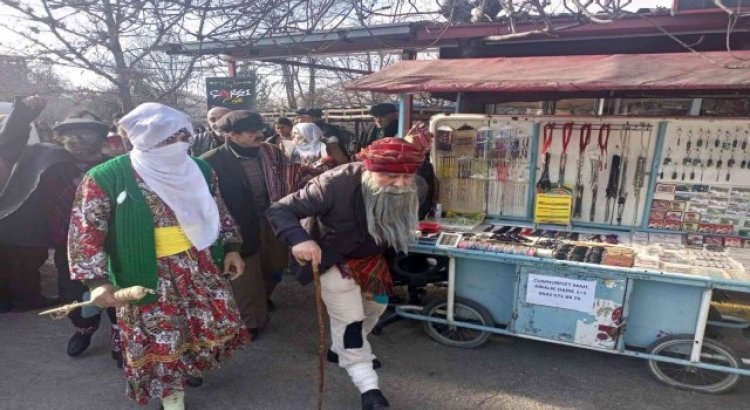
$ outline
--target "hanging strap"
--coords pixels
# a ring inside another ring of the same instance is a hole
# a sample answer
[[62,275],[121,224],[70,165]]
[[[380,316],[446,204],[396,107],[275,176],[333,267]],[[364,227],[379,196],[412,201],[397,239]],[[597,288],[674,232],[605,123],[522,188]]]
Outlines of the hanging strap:
[[583,154],[590,142],[591,135],[592,131],[592,126],[589,122],[581,126],[579,138],[579,154]]
[[556,123],[552,122],[554,123],[549,123],[544,126],[543,131],[543,138],[542,155],[546,154],[551,146],[552,142],[553,135]]
[[563,130],[562,134],[563,134],[562,154],[567,154],[568,147],[572,136],[573,129],[575,124],[572,122],[568,122],[563,125]]
[[607,147],[611,129],[611,124],[601,124],[598,135],[598,145],[600,150],[600,154],[604,161],[600,161],[600,169],[602,170],[606,169],[607,165]]

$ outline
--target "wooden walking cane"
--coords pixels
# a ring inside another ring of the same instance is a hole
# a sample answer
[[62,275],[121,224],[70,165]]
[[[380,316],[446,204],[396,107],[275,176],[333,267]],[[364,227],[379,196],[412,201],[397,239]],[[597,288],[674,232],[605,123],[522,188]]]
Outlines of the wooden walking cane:
[[317,318],[319,334],[319,349],[318,353],[319,357],[318,404],[317,406],[318,410],[322,410],[325,379],[326,342],[325,331],[325,326],[323,310],[323,304],[319,267],[317,264],[313,264],[312,268],[316,297],[316,302]]

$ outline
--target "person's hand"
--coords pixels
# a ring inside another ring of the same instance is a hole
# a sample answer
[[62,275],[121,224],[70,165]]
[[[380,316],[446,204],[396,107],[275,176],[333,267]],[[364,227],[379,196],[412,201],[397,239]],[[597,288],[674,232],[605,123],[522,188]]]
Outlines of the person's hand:
[[114,297],[114,293],[116,290],[114,286],[110,284],[99,286],[91,290],[90,299],[93,303],[93,304],[103,309],[111,307],[121,307],[129,305],[127,302],[118,302]]
[[245,267],[245,263],[241,256],[239,252],[227,252],[224,257],[224,273],[228,275],[231,281],[235,280],[243,274]]
[[22,103],[32,110],[37,112],[41,112],[47,104],[47,98],[42,96],[36,95],[31,96],[21,99]]
[[320,248],[317,243],[313,240],[309,240],[300,243],[292,247],[291,251],[293,255],[300,264],[304,265],[308,262],[312,262],[314,266],[319,266],[321,261],[321,256],[322,252]]

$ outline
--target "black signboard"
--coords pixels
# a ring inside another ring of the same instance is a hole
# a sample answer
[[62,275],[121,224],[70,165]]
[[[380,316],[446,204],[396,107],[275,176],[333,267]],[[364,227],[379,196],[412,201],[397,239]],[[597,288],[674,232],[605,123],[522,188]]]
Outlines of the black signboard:
[[207,104],[209,109],[213,107],[224,107],[236,110],[251,110],[255,108],[256,86],[256,80],[255,76],[250,76],[246,77],[205,77],[206,87]]

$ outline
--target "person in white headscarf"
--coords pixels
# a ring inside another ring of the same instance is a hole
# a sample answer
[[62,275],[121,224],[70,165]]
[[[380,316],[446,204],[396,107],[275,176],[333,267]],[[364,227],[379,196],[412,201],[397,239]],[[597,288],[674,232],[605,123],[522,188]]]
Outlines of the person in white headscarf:
[[316,124],[310,123],[297,123],[292,130],[292,139],[294,143],[291,151],[291,155],[292,160],[306,166],[311,166],[316,162],[327,155],[326,144],[321,140],[323,137],[323,132]]
[[292,130],[292,138],[295,143],[290,155],[291,160],[301,165],[301,175],[300,182],[302,186],[315,176],[319,175],[328,170],[347,162],[346,157],[337,145],[338,141],[335,136],[324,139],[324,133],[319,126],[313,123],[296,123]]
[[[153,398],[160,399],[165,410],[184,409],[184,385],[200,386],[203,371],[215,367],[250,338],[233,299],[229,281],[244,272],[244,263],[238,252],[242,243],[237,225],[227,210],[219,192],[216,174],[205,161],[187,156],[192,130],[190,118],[182,112],[160,104],[148,103],[139,106],[122,118],[120,124],[135,148],[127,155],[115,158],[90,170],[78,188],[71,218],[68,250],[72,280],[82,280],[91,290],[91,300],[99,307],[117,307],[117,317],[122,337],[128,396],[143,405]],[[157,292],[131,304],[118,303],[113,296],[115,289],[137,285],[153,289]]]

